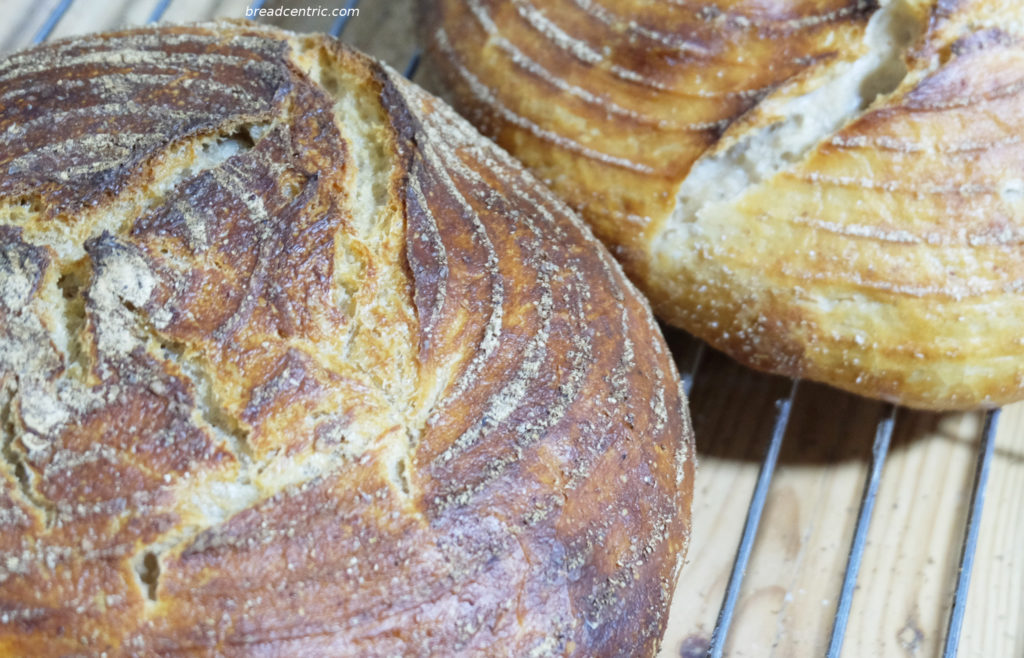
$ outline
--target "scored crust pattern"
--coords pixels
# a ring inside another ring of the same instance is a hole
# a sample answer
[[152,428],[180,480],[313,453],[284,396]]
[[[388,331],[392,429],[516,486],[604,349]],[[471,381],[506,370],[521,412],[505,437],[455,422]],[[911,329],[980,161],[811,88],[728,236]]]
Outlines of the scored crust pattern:
[[646,305],[598,243],[564,206],[448,109],[390,70],[325,38],[296,36],[248,25],[204,25],[134,30],[53,43],[0,60],[0,401],[4,460],[0,461],[0,648],[6,655],[145,654],[218,651],[230,655],[483,653],[612,655],[625,648],[652,654],[659,640],[686,542],[693,470],[691,429],[677,373]]
[[1024,316],[1024,260],[1019,256],[1024,220],[1020,111],[1024,86],[1024,9],[1012,0],[673,0],[659,3],[646,0],[422,0],[423,36],[461,112],[526,164],[584,216],[646,293],[658,315],[755,368],[826,382],[862,394],[925,408],[991,407],[1024,397],[1024,351],[1018,328]]

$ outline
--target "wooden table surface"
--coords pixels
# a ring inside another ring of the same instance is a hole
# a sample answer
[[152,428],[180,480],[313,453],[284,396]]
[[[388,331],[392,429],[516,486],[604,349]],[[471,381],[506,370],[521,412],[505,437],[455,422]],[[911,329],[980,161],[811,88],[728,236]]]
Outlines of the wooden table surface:
[[[875,428],[886,406],[803,381],[798,386],[791,418],[726,647],[728,656],[820,656],[825,652],[870,458]],[[983,413],[931,414],[898,409],[890,454],[884,469],[844,645],[844,656],[940,656],[975,470]],[[751,372],[707,349],[698,369],[691,398],[699,457],[691,546],[671,611],[661,656],[702,657],[717,617],[757,475],[771,434],[778,399],[788,396],[790,381]],[[982,658],[1024,656],[1024,404],[1005,408],[999,427],[959,655]],[[413,0],[363,0],[359,15],[351,19],[342,38],[402,70],[415,50]],[[53,32],[53,38],[146,22],[161,0],[75,0]],[[0,0],[0,54],[27,46],[60,0]],[[163,20],[180,22],[244,16],[249,0],[171,0]],[[683,372],[691,369],[698,344],[682,332],[665,330]],[[326,31],[331,19],[274,19],[266,20],[295,30]],[[295,0],[284,6],[342,6],[344,0],[317,3]],[[414,79],[432,87],[430,71],[422,67]]]

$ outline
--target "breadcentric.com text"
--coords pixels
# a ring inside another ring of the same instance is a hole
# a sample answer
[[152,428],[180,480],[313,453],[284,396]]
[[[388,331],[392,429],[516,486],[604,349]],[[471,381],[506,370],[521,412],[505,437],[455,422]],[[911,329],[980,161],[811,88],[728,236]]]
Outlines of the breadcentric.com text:
[[288,7],[280,6],[269,8],[260,7],[256,8],[248,6],[245,13],[246,18],[267,17],[312,17],[316,18],[327,17],[359,17],[359,8],[314,6],[296,7]]

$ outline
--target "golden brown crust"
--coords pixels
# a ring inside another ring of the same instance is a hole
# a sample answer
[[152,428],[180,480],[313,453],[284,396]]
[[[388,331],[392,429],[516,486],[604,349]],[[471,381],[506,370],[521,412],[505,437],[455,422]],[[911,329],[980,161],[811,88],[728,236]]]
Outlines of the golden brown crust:
[[428,0],[422,11],[425,40],[462,110],[487,133],[529,165],[587,219],[633,274],[646,269],[648,242],[674,206],[676,190],[695,159],[715,143],[727,127],[779,84],[818,62],[836,57],[837,42],[849,41],[860,30],[876,3],[863,0],[814,0],[780,3],[774,13],[763,2],[722,8],[722,3],[654,3],[638,0],[611,5],[594,0],[514,1],[475,0]]
[[[383,67],[324,38],[301,37],[242,24],[141,29],[56,43],[0,61],[0,96],[18,98],[0,110],[0,265],[0,396],[4,445],[0,497],[0,652],[11,655],[220,653],[228,655],[620,654],[624,649],[655,652],[686,543],[693,470],[691,430],[674,366],[645,303],[578,220],[511,160],[439,103]],[[61,111],[62,131],[41,129]]]
[[[1024,224],[1020,177],[1013,173],[1024,151],[1017,137],[1024,73],[1024,20],[1019,3],[997,0],[857,2],[611,3],[600,0],[430,0],[423,3],[426,39],[462,111],[545,179],[589,220],[649,296],[657,313],[753,367],[823,381],[855,392],[927,408],[962,408],[997,405],[1024,397],[1024,366],[1017,328],[1024,316],[1016,245]],[[780,154],[784,164],[724,203],[689,215],[684,183],[698,165],[785,123],[796,99],[846,74],[871,56],[869,20],[894,6],[899,20],[925,30],[906,50],[907,73],[895,89],[822,133],[807,149]]]

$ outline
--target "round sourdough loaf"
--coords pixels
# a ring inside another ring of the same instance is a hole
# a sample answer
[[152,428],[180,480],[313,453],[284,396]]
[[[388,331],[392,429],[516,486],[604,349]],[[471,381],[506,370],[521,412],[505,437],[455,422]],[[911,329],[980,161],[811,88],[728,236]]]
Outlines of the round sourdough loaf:
[[752,367],[826,382],[848,390],[924,408],[993,406],[1024,397],[1024,17],[1020,0],[541,0],[422,0],[424,39],[460,110],[526,164],[584,216],[650,298],[656,313]]
[[0,400],[3,454],[0,464],[0,655],[215,655],[651,655],[659,642],[687,539],[694,464],[688,415],[675,368],[646,304],[583,224],[510,158],[443,105],[386,67],[321,36],[297,36],[241,23],[138,29],[57,42],[0,59]]

